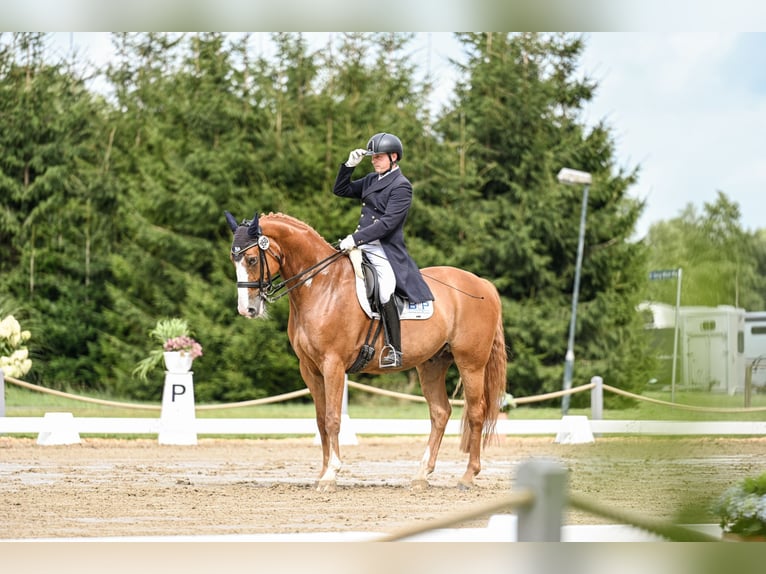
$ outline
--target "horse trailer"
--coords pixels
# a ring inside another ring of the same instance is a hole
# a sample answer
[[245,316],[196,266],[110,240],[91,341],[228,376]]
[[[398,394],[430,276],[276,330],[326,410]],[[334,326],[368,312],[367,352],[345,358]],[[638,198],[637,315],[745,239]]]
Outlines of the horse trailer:
[[746,312],[745,317],[745,352],[747,363],[752,366],[752,386],[762,390],[766,388],[766,311],[759,311],[755,312]]
[[680,314],[681,353],[682,364],[683,383],[687,388],[730,393],[744,392],[746,363],[744,334],[745,330],[745,313],[744,309],[727,306],[715,307],[681,307]]
[[[676,381],[677,387],[689,390],[701,390],[733,394],[744,391],[747,360],[745,350],[745,310],[729,306],[707,307],[689,307],[679,308],[677,361],[678,373]],[[660,303],[642,303],[637,310],[648,313],[645,327],[652,336],[654,350],[661,361],[657,381],[669,386],[675,334],[675,307]],[[766,311],[763,315],[764,372],[766,377]]]

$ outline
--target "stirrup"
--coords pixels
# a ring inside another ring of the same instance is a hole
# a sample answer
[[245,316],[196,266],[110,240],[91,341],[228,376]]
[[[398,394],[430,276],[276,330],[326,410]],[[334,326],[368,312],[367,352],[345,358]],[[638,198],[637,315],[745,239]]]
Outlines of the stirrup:
[[391,345],[385,345],[381,351],[379,362],[379,368],[394,368],[402,366],[402,353],[398,351]]

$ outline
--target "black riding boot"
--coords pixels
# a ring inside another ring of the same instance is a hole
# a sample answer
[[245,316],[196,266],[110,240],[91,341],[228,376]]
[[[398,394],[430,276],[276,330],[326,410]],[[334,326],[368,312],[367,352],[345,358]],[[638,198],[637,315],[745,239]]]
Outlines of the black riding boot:
[[380,355],[379,366],[382,368],[401,367],[402,363],[400,322],[399,315],[394,296],[389,301],[382,305],[381,314],[384,329],[385,343]]

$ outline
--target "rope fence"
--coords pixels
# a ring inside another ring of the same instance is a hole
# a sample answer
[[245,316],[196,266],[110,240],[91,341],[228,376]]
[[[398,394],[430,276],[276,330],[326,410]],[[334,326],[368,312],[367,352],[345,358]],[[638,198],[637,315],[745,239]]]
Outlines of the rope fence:
[[[429,521],[406,526],[380,537],[378,541],[392,541],[405,540],[435,530],[442,529],[502,512],[515,512],[517,516],[517,535],[519,541],[560,541],[564,511],[568,507],[613,520],[673,541],[692,541],[699,542],[720,541],[720,539],[698,530],[656,518],[609,507],[590,497],[577,493],[567,492],[566,469],[552,461],[530,460],[520,464],[515,491],[499,498]],[[734,413],[764,411],[766,408],[730,408],[700,407],[668,402],[641,396],[605,384],[596,376],[593,382],[564,391],[513,399],[515,404],[526,404],[553,399],[583,391],[600,392],[604,390],[637,400],[642,400],[671,407],[705,412]],[[158,410],[162,407],[97,399],[47,388],[11,377],[3,377],[0,371],[0,383],[4,380],[23,388],[64,398],[111,407]],[[206,410],[251,406],[289,400],[308,394],[308,388],[267,398],[219,405],[203,405],[195,408]],[[404,400],[425,401],[423,397],[381,389],[348,380],[348,386],[362,391]],[[464,402],[455,400],[452,404],[461,404]]]
[[561,542],[564,511],[569,507],[627,525],[671,541],[682,542],[722,542],[721,538],[713,536],[699,530],[635,512],[630,512],[610,507],[589,496],[577,493],[567,492],[566,470],[561,464],[551,461],[530,459],[519,465],[515,491],[491,501],[473,505],[467,509],[447,514],[434,520],[407,525],[374,540],[384,542],[406,540],[435,530],[459,526],[467,521],[479,519],[501,512],[512,512],[517,514],[517,540],[523,542]]
[[480,519],[498,513],[531,506],[535,501],[534,492],[527,490],[508,494],[491,501],[474,505],[469,509],[451,513],[439,518],[424,522],[420,522],[405,526],[376,540],[384,542],[401,541],[434,530],[456,526],[471,520]]
[[[140,410],[161,411],[161,406],[114,401],[89,397],[52,389],[31,383],[9,376],[4,376],[5,381],[25,389],[73,400],[110,407]],[[766,412],[766,407],[704,407],[660,400],[636,394],[602,383],[603,390],[631,399],[688,411],[727,414]],[[222,404],[196,405],[195,409],[199,411],[208,411],[255,406],[287,401],[311,394],[306,388],[299,390],[263,398]],[[569,389],[525,397],[513,397],[513,406],[529,404],[551,400],[595,389],[597,384],[592,382]],[[349,387],[372,394],[403,400],[425,403],[426,399],[422,396],[403,393],[375,387],[350,380],[347,380]],[[464,406],[464,400],[451,399],[450,404],[454,406]]]

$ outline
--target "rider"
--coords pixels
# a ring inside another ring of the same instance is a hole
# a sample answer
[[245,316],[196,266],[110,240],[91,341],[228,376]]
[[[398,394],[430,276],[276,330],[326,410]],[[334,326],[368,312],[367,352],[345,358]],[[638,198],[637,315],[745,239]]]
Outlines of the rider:
[[[412,200],[412,184],[402,173],[398,164],[403,155],[403,147],[399,137],[389,133],[377,133],[370,138],[365,149],[355,149],[350,152],[347,160],[340,165],[333,190],[336,196],[355,198],[361,201],[361,216],[356,230],[341,241],[339,248],[345,252],[357,247],[366,252],[370,261],[375,267],[379,282],[381,313],[388,353],[381,356],[380,367],[399,367],[402,363],[401,338],[398,309],[392,295],[396,289],[413,304],[433,300],[434,296],[422,277],[420,270],[407,251],[404,240],[403,229]],[[352,171],[366,155],[370,155],[374,171],[359,179],[351,180]]]

